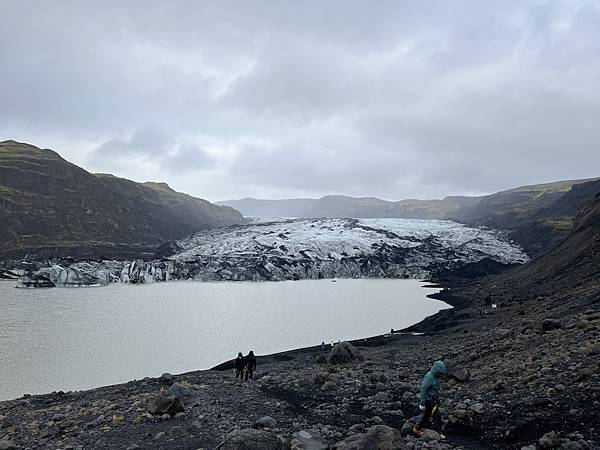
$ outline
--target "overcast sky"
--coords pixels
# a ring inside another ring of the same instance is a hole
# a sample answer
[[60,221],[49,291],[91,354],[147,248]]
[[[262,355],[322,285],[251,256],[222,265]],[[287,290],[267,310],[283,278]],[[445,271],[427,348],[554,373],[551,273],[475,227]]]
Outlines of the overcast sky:
[[600,176],[600,1],[331,1],[104,1],[1,1],[0,9],[0,140],[15,139],[58,151],[62,156],[92,172],[108,172],[138,181],[165,181],[176,189],[214,201],[249,196],[264,198],[316,197],[331,193],[392,199],[441,197],[451,194],[480,194],[540,181]]

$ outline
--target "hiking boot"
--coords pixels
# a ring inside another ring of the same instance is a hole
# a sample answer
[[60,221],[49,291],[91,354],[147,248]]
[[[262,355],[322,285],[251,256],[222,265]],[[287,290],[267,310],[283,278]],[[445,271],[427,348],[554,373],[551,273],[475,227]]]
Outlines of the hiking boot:
[[414,428],[413,426],[413,432],[416,436],[420,437],[424,434],[423,433],[421,430],[417,429],[416,425]]

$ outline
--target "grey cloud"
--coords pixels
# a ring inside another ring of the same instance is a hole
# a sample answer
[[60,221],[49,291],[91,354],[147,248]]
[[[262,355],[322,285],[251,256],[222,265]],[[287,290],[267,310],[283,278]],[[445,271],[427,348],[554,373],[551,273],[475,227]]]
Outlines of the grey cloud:
[[176,152],[164,158],[161,162],[161,166],[173,173],[192,172],[209,169],[213,167],[217,162],[214,158],[198,145],[192,144],[184,144],[178,147]]
[[11,0],[0,3],[0,14],[7,18],[0,29],[0,135],[55,149],[85,164],[90,171],[108,170],[133,179],[152,177],[178,185],[177,189],[213,199],[260,194],[264,196],[324,195],[331,192],[397,198],[493,191],[514,185],[554,179],[594,176],[594,167],[600,167],[599,134],[594,119],[600,115],[600,8],[597,2],[581,0],[474,2],[465,0],[421,2],[380,1],[376,5],[356,1],[308,2],[230,1],[211,3],[191,1],[72,2],[63,1],[35,4]]

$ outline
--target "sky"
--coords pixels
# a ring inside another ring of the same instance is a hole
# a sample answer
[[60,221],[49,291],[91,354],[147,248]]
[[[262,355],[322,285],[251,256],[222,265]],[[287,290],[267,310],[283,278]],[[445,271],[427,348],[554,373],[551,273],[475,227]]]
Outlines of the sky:
[[392,200],[490,193],[524,184],[600,176],[600,1],[514,1],[351,1],[106,1],[98,2],[1,0],[0,9],[0,140],[12,139],[51,149],[91,172],[106,172],[138,181],[165,181],[177,190],[213,201],[246,197],[269,198],[318,197],[329,194],[378,197]]

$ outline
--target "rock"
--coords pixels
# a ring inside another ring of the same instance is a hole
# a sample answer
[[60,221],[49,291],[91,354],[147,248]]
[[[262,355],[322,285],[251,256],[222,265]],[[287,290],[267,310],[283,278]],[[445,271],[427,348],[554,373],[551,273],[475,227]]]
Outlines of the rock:
[[318,372],[314,377],[314,383],[317,384],[322,384],[330,380],[330,376],[328,373],[324,372]]
[[544,449],[548,449],[557,448],[560,446],[560,440],[557,434],[553,431],[542,436],[539,440],[539,442],[540,448]]
[[12,442],[7,440],[0,440],[0,450],[15,450],[17,449],[16,445]]
[[481,403],[475,403],[471,405],[470,404],[469,409],[479,414],[482,414],[483,412],[484,405]]
[[291,450],[321,450],[327,448],[323,442],[319,435],[310,432],[303,430],[295,434],[291,442]]
[[148,411],[153,415],[162,415],[167,414],[173,416],[180,412],[184,412],[184,408],[182,403],[179,398],[171,396],[160,394],[153,398],[150,402],[148,407]]
[[442,440],[440,434],[434,430],[428,429],[424,429],[421,438],[424,442],[438,441]]
[[235,430],[225,436],[222,442],[218,445],[217,449],[222,450],[282,450],[282,441],[274,434],[266,431],[251,429],[243,429],[239,430]]
[[254,428],[275,428],[277,425],[277,420],[269,416],[264,416],[260,418],[254,423]]
[[369,428],[366,433],[358,434],[352,436],[342,441],[337,442],[333,448],[336,450],[405,450],[409,448],[402,437],[400,432],[396,429],[383,425],[377,425]]
[[470,375],[471,375],[468,369],[462,368],[464,369],[460,369],[455,372],[453,372],[453,375],[456,380],[460,382],[466,382],[470,379]]
[[556,319],[546,319],[544,320],[543,320],[541,325],[542,331],[546,332],[547,331],[551,331],[556,329],[560,329],[562,327],[562,323],[560,320]]
[[340,342],[342,343],[335,344],[330,353],[327,360],[329,364],[342,364],[347,363],[360,358],[360,354],[356,348],[347,342]]
[[337,384],[333,381],[326,381],[328,382],[324,383],[320,390],[325,392],[328,391],[332,391],[337,389]]
[[578,369],[576,378],[575,379],[576,381],[580,381],[585,379],[589,377],[594,374],[594,369],[591,367],[586,367]]
[[509,338],[511,335],[513,330],[502,328],[495,330],[495,334],[496,338],[500,340]]
[[166,435],[166,433],[164,432],[159,432],[154,435],[153,440],[157,441],[163,439]]
[[589,352],[590,355],[599,355],[600,353],[600,343],[595,343],[590,347]]
[[501,391],[505,389],[507,385],[506,381],[502,380],[500,380],[496,382],[493,387],[494,391]]
[[175,426],[170,429],[169,433],[172,437],[177,438],[185,436],[186,434],[185,430],[180,426]]
[[185,397],[193,396],[191,395],[193,394],[191,390],[185,386],[179,383],[175,382],[171,386],[167,391],[168,395],[182,399]]
[[169,382],[173,381],[174,377],[169,373],[164,373],[160,376],[160,380],[164,381],[168,381]]
[[520,450],[536,450],[536,446],[534,445],[530,445],[526,446],[522,446]]

